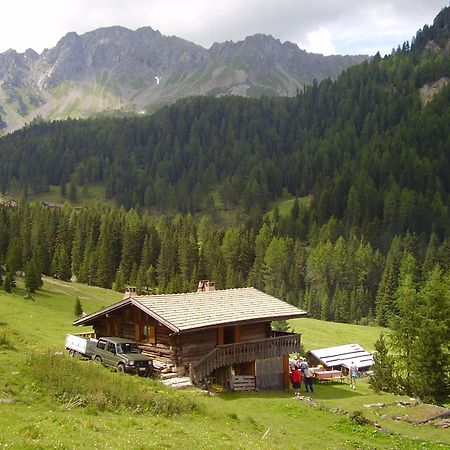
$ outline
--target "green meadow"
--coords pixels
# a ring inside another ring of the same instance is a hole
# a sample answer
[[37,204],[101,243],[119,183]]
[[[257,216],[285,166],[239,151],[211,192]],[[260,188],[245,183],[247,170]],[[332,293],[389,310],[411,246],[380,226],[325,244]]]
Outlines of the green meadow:
[[[421,425],[398,419],[407,416],[412,420],[419,420],[436,413],[440,408],[425,405],[401,406],[395,402],[411,400],[389,394],[374,393],[369,387],[366,379],[359,379],[356,391],[351,391],[347,382],[331,384],[318,384],[309,399],[295,399],[291,392],[206,393],[198,389],[174,391],[152,380],[118,374],[92,362],[65,356],[64,343],[66,333],[82,331],[73,327],[75,300],[79,297],[84,310],[88,313],[121,299],[121,294],[108,290],[45,278],[44,287],[27,300],[20,281],[14,293],[9,295],[0,289],[0,448],[27,449],[119,449],[123,448],[136,449],[295,449],[305,446],[312,448],[337,449],[355,448],[362,449],[436,449],[450,447],[450,433],[431,422]],[[301,333],[305,350],[355,342],[370,350],[382,329],[325,322],[311,319],[297,319],[290,323],[291,328]],[[377,403],[386,404],[381,408],[363,406]]]

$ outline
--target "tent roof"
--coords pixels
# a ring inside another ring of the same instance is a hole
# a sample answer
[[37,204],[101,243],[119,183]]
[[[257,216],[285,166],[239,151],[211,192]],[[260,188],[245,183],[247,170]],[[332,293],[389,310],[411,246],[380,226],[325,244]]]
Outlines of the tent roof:
[[353,361],[358,368],[358,369],[370,367],[374,364],[373,355],[357,344],[347,344],[338,346],[312,350],[309,353],[319,360],[321,364],[327,367],[337,367],[342,366],[349,368]]

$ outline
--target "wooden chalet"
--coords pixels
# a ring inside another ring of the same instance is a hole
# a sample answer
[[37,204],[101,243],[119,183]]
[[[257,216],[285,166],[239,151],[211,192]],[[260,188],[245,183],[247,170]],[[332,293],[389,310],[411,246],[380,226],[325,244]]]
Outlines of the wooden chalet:
[[289,354],[300,350],[300,334],[272,330],[270,322],[306,316],[306,312],[253,288],[215,290],[212,283],[201,281],[197,293],[137,296],[133,291],[121,301],[75,321],[74,325],[92,325],[96,337],[107,336],[119,336],[133,339],[140,343],[143,352],[154,358],[154,364],[158,367],[172,367],[181,375],[189,374],[193,383],[199,385],[208,380],[233,388],[233,382],[240,376],[252,381],[254,389],[281,389],[289,387]]

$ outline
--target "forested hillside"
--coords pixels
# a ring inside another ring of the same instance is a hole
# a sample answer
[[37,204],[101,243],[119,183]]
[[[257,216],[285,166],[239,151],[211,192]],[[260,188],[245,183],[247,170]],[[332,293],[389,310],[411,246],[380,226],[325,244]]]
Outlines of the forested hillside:
[[[411,45],[406,43],[392,55],[383,59],[377,56],[371,61],[349,69],[335,82],[326,80],[307,89],[294,98],[267,98],[256,100],[237,97],[213,98],[193,98],[179,102],[151,117],[84,121],[75,120],[36,124],[0,140],[0,175],[2,192],[18,186],[27,193],[45,191],[51,185],[67,184],[71,180],[80,186],[95,182],[104,183],[108,197],[127,208],[155,207],[161,211],[198,212],[214,205],[211,194],[217,191],[226,207],[263,212],[271,201],[279,197],[284,188],[294,196],[313,195],[313,204],[306,228],[312,224],[323,225],[333,217],[346,228],[356,227],[376,245],[387,246],[394,234],[410,231],[429,235],[433,229],[441,239],[448,233],[449,177],[450,171],[448,134],[450,87],[444,83],[450,73],[450,58],[448,34],[449,8],[440,13],[432,27],[419,32]],[[443,86],[432,98],[426,97],[427,87],[440,81]]]
[[[67,280],[74,274],[81,282],[120,289],[126,282],[157,292],[192,290],[200,277],[215,280],[219,288],[252,285],[307,309],[313,317],[348,322],[365,322],[375,319],[384,326],[396,309],[394,299],[403,273],[414,273],[415,283],[423,283],[437,264],[446,272],[450,266],[450,132],[450,73],[449,28],[450,8],[439,13],[432,27],[425,27],[410,44],[406,43],[385,59],[378,56],[343,73],[336,82],[327,80],[314,84],[293,98],[189,98],[166,108],[151,117],[38,123],[0,139],[0,177],[2,191],[21,190],[26,195],[47,190],[50,185],[60,185],[62,193],[69,182],[78,187],[94,183],[103,183],[108,198],[115,200],[119,208],[99,207],[76,212],[69,208],[54,210],[23,204],[18,208],[0,208],[0,257],[5,263],[5,283],[10,285],[15,272],[46,273]],[[308,209],[295,200],[289,214],[265,216],[271,202],[277,200],[285,191],[294,197],[313,196]],[[225,229],[214,223],[214,214],[219,205],[236,212],[236,224]],[[150,211],[169,214],[158,217]]]

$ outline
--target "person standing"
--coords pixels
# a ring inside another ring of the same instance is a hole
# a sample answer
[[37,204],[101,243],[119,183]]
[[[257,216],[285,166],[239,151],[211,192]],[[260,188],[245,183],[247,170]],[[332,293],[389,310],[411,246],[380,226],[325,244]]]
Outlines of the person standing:
[[294,397],[298,397],[300,392],[301,382],[302,377],[300,369],[296,366],[295,365],[291,371],[291,381],[294,391]]
[[313,392],[314,372],[308,367],[305,371],[305,386],[306,392]]
[[306,371],[309,370],[309,366],[307,361],[303,358],[300,358],[300,368],[302,375],[303,380],[305,385],[305,391],[308,392],[308,388],[307,381]]
[[358,377],[358,368],[354,362],[352,362],[349,369],[349,373],[350,385],[351,389],[354,390],[356,389],[356,381]]

